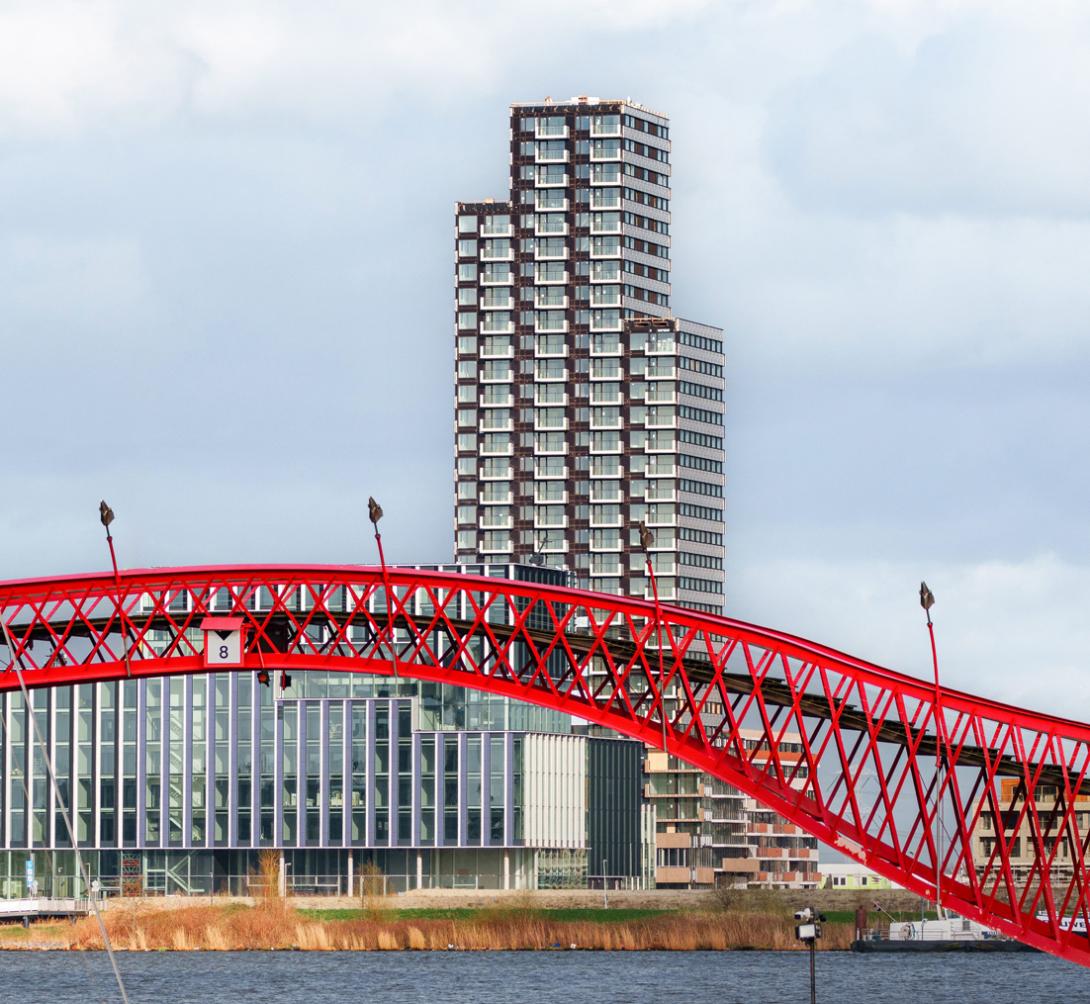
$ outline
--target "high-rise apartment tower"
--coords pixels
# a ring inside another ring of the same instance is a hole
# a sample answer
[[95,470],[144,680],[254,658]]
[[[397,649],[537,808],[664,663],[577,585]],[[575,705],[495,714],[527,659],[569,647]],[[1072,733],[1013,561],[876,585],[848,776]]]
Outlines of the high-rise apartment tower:
[[456,216],[455,554],[459,561],[526,562],[568,567],[579,587],[650,597],[636,524],[643,519],[655,535],[652,556],[663,600],[718,612],[723,606],[724,514],[724,359],[721,329],[677,318],[671,308],[669,119],[632,101],[578,97],[567,102],[515,103],[510,110],[510,199],[457,203]]

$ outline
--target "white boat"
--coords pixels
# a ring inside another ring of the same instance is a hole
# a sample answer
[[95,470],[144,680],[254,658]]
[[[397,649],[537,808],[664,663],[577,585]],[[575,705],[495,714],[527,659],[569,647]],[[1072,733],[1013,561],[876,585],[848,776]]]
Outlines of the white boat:
[[[1087,935],[1087,926],[1085,916],[1081,916],[1070,917],[1066,916],[1059,919],[1059,926],[1062,931],[1070,931],[1077,934]],[[1039,911],[1036,915],[1036,919],[1045,923],[1049,923],[1049,917],[1047,912],[1043,911]]]
[[997,938],[996,932],[974,921],[955,916],[936,919],[905,922],[890,922],[888,939],[893,942],[926,942],[983,941]]

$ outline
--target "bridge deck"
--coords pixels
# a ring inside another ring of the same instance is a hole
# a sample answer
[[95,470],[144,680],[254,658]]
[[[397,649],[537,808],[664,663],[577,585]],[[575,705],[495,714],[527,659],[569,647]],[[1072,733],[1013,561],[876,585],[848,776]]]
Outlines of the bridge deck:
[[[765,676],[759,688],[765,706],[787,710],[797,706],[801,713],[811,719],[829,721],[835,716],[842,728],[863,733],[873,728],[879,742],[913,749],[916,756],[935,758],[939,744],[933,732],[904,723],[894,708],[889,716],[875,718],[847,700],[834,704],[822,694],[797,696],[786,682]],[[1025,766],[1015,757],[997,748],[966,743],[960,747],[957,760],[959,766],[984,768],[990,765],[997,777],[1024,778]],[[66,622],[67,638],[93,639],[102,636],[111,618],[95,617]],[[291,623],[287,614],[258,612],[253,615],[267,619],[268,633],[284,638],[282,651],[270,649],[268,654],[285,654],[291,651]],[[685,675],[694,683],[711,684],[714,674],[708,659],[698,652],[688,654],[683,661]],[[619,631],[609,636],[610,653],[618,663],[626,663],[639,657],[640,645]],[[386,627],[389,619],[382,610],[361,614],[338,612],[337,623],[343,627]],[[167,615],[151,612],[130,618],[140,631],[176,631],[176,621]],[[573,652],[584,657],[600,644],[598,638],[586,631],[571,627],[565,635]],[[719,676],[730,692],[742,697],[752,694],[756,688],[751,674],[724,672]],[[543,649],[554,640],[554,632],[523,626],[518,630],[518,637],[528,637]],[[449,616],[441,629],[455,638],[450,628],[464,636],[480,623]],[[1090,794],[1090,778],[1070,770],[1066,779],[1073,792],[1082,795]],[[1046,764],[1037,780],[1041,784],[1064,785],[1064,770]],[[47,624],[36,624],[26,634],[33,641],[48,642],[56,638]],[[490,630],[498,641],[508,642],[514,634],[511,624],[489,623]],[[400,655],[407,658],[415,647],[411,644],[403,646]],[[36,686],[32,673],[27,676],[28,687]],[[317,626],[327,626],[320,617]]]

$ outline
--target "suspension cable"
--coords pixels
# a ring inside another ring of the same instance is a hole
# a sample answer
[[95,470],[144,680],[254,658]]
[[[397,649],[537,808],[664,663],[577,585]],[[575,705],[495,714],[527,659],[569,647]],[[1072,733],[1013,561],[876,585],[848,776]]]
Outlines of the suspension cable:
[[[27,814],[33,813],[30,780],[30,774],[33,769],[33,758],[30,767],[24,766],[21,776],[21,786],[26,798]],[[55,882],[56,866],[56,858],[55,851],[47,848],[45,851],[50,861],[50,883],[52,891],[56,894]],[[84,972],[89,982],[94,977],[83,952],[77,952]],[[32,841],[28,838],[28,857],[32,859],[34,854]],[[26,707],[27,713],[34,715],[34,707]],[[60,800],[59,791],[55,792],[58,801]],[[30,890],[28,886],[28,899]]]
[[30,720],[35,740],[40,750],[74,853],[77,867],[89,894],[90,902],[96,918],[105,949],[117,983],[122,1004],[130,1003],[95,893],[91,886],[89,872],[79,849],[69,811],[62,796],[52,761],[38,725],[37,719],[24,677],[21,654],[17,654],[5,619],[0,610],[0,626],[9,654],[9,668],[15,671],[23,697],[26,710]]

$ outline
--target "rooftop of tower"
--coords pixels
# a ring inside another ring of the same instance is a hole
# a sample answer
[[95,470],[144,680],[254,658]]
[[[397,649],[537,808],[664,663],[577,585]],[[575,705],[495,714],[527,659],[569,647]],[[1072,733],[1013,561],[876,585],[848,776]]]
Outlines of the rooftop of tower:
[[558,100],[548,96],[539,101],[511,102],[511,109],[558,107],[592,107],[602,105],[622,105],[630,107],[645,114],[660,118],[665,122],[669,119],[668,113],[651,109],[630,98],[603,98],[595,96],[578,95],[565,100]]

